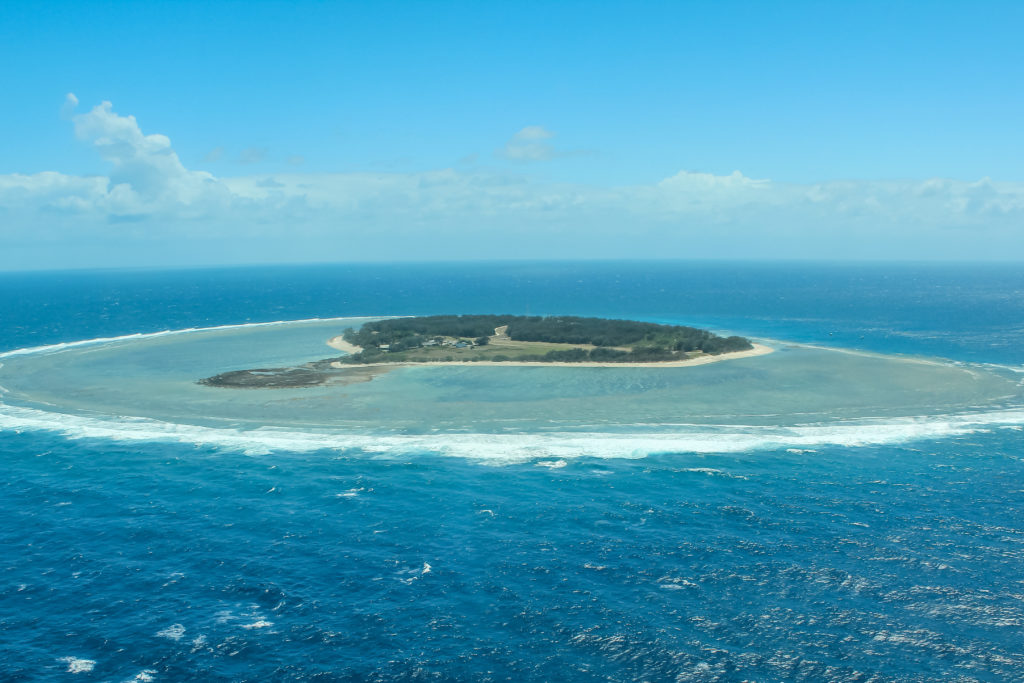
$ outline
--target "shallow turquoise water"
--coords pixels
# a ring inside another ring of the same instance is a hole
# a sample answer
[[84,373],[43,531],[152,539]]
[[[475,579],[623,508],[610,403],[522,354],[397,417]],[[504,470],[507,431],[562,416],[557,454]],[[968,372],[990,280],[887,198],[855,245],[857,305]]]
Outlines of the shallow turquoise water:
[[683,368],[599,368],[468,366],[398,368],[361,384],[290,389],[227,389],[199,385],[197,379],[228,370],[296,365],[335,354],[325,341],[363,319],[230,327],[19,351],[1,357],[0,384],[6,389],[4,418],[9,426],[46,421],[49,411],[73,415],[60,426],[69,433],[100,428],[112,437],[153,439],[163,430],[177,439],[202,443],[243,443],[245,448],[300,447],[353,447],[400,454],[409,449],[507,461],[540,456],[633,456],[669,450],[725,452],[772,444],[804,447],[817,444],[880,443],[962,431],[981,424],[1016,424],[1022,417],[1020,376],[991,367],[941,362],[774,342],[774,354]]

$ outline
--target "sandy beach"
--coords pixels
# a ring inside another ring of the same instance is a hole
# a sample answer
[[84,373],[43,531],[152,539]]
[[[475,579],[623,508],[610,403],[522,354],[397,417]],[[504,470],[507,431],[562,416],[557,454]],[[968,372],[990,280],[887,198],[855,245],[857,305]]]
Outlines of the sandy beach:
[[[752,349],[716,355],[707,355],[683,360],[641,363],[637,362],[574,362],[480,361],[435,361],[415,362],[371,363],[355,365],[346,364],[335,361],[331,363],[332,367],[339,369],[363,367],[443,366],[457,365],[468,366],[539,367],[579,367],[602,368],[648,368],[652,367],[667,368],[703,365],[723,361],[771,354],[775,349],[766,345],[754,343]],[[334,337],[328,343],[330,347],[350,353],[358,353],[362,349],[344,341],[341,337]]]
[[346,342],[341,334],[330,339],[327,343],[327,345],[335,349],[351,354],[359,353],[362,349],[362,348]]

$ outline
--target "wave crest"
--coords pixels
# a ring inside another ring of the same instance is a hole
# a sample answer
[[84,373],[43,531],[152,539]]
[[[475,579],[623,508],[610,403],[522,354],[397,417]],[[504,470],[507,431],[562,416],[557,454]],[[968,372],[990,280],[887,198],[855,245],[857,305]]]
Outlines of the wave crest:
[[103,439],[126,442],[152,441],[181,443],[241,451],[250,455],[265,455],[277,452],[309,452],[325,450],[373,456],[402,455],[424,453],[486,461],[496,464],[520,463],[540,459],[586,457],[609,458],[638,458],[661,453],[692,453],[707,454],[832,446],[855,447],[954,437],[1002,427],[1024,424],[1024,410],[1016,409],[982,413],[897,419],[886,422],[864,422],[782,427],[752,426],[695,426],[685,431],[663,433],[561,432],[538,434],[437,434],[421,435],[299,431],[274,428],[240,429],[208,427],[132,417],[122,418],[87,417],[0,404],[0,430],[55,432],[72,439]]

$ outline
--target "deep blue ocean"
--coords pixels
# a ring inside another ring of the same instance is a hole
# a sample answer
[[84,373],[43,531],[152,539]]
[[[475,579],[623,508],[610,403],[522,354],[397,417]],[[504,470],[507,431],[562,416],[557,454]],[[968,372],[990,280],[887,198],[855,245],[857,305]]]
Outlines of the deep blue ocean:
[[[412,450],[374,458],[361,449],[265,450],[63,431],[56,411],[54,429],[0,428],[0,680],[149,681],[1024,681],[1024,431],[1012,424],[880,444],[752,447],[736,452],[662,452],[633,457],[537,458],[499,464]],[[522,263],[328,266],[0,274],[0,351],[167,330],[313,318],[450,313],[574,314],[678,322],[755,337],[1000,367],[1010,374],[1024,370],[1024,265],[657,263]]]

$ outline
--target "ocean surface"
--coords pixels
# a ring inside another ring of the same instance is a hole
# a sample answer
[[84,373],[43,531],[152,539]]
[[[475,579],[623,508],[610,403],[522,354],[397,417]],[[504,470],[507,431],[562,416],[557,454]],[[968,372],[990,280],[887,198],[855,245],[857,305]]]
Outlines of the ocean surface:
[[[664,262],[384,265],[0,274],[0,680],[182,681],[353,680],[388,681],[1004,681],[1024,678],[1024,265],[875,265]],[[689,368],[406,367],[358,384],[303,389],[237,390],[201,386],[195,380],[224,370],[284,366],[336,355],[325,340],[373,316],[493,312],[592,315],[685,324],[756,338],[776,349],[769,355]]]

